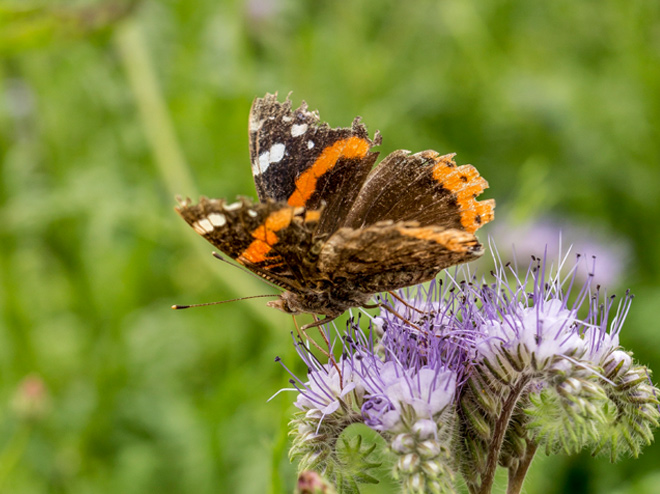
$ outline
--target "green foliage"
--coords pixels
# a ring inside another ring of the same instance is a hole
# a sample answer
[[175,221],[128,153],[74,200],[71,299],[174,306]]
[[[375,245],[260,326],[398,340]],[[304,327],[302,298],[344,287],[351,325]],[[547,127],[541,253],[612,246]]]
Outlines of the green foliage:
[[[475,366],[460,400],[461,428],[458,444],[460,453],[458,464],[471,492],[482,492],[492,446],[502,425],[506,427],[501,449],[497,451],[497,464],[509,469],[510,479],[515,477],[519,467],[523,464],[522,479],[528,466],[527,459],[539,448],[549,455],[561,453],[575,454],[586,448],[593,450],[594,455],[609,450],[611,462],[625,455],[638,457],[642,448],[653,443],[653,429],[659,425],[660,413],[658,407],[657,388],[650,384],[649,370],[642,366],[632,366],[632,355],[617,349],[604,356],[602,369],[583,364],[573,366],[562,357],[549,361],[544,368],[534,369],[531,365],[518,375],[512,370],[521,362],[510,353],[506,360],[498,359],[493,363]],[[511,410],[510,417],[506,417],[507,410]]]
[[375,469],[381,466],[381,462],[373,461],[372,458],[377,445],[378,444],[374,443],[368,446],[363,444],[363,438],[360,434],[352,439],[341,436],[337,446],[337,460],[339,464],[338,472],[342,472],[337,477],[338,492],[347,494],[360,493],[360,484],[377,484],[379,480],[370,473]]
[[363,444],[363,436],[359,433],[354,433],[350,427],[351,419],[342,422],[331,416],[325,417],[319,422],[319,417],[311,417],[302,412],[298,412],[295,419],[290,424],[290,434],[292,438],[292,447],[290,453],[291,460],[296,463],[299,471],[313,470],[321,474],[333,484],[339,493],[350,494],[358,494],[362,484],[377,484],[378,480],[372,472],[383,464],[373,457],[377,446],[375,442]]
[[23,51],[42,48],[54,43],[105,35],[119,21],[131,14],[140,0],[102,1],[86,6],[72,6],[62,2],[39,2],[33,1],[0,3],[0,54],[19,54]]
[[652,443],[654,439],[653,429],[660,425],[660,414],[658,398],[656,394],[656,389],[649,384],[650,378],[650,373],[648,369],[642,366],[637,366],[630,369],[616,380],[613,386],[606,386],[609,402],[606,411],[609,418],[593,453],[609,452],[610,459],[613,461],[624,455],[630,455],[637,458],[641,452],[642,448]]
[[529,394],[529,403],[524,412],[531,418],[527,426],[532,433],[535,441],[545,447],[546,454],[561,452],[568,454],[575,453],[587,446],[593,447],[593,455],[607,451],[612,462],[623,456],[639,457],[642,448],[653,442],[653,429],[659,425],[660,414],[656,389],[649,384],[648,370],[641,365],[627,370],[613,382],[569,378],[560,386],[544,388],[541,392]]
[[[601,433],[602,428],[606,421],[603,409],[606,405],[606,400],[604,391],[588,381],[583,382],[571,377],[570,391],[564,393],[562,388],[556,387],[549,387],[544,389],[539,393],[533,393],[529,395],[529,406],[524,410],[531,418],[527,426],[535,440],[543,447],[548,455],[562,452],[566,454],[573,454],[578,452],[588,444],[597,441]],[[587,389],[587,393],[578,392],[583,389]]]
[[[383,154],[397,148],[458,152],[459,163],[473,162],[492,185],[487,194],[499,201],[495,223],[547,215],[584,220],[628,239],[632,247],[624,284],[640,295],[626,327],[626,347],[636,348],[638,360],[656,369],[660,364],[660,333],[656,328],[660,272],[657,185],[660,181],[660,90],[657,38],[660,6],[655,0],[580,2],[421,0],[417,2],[374,1],[143,0],[33,1],[0,1],[0,394],[2,401],[0,489],[19,494],[30,492],[221,493],[292,492],[295,473],[278,441],[292,411],[286,393],[267,404],[266,399],[287,382],[273,356],[291,354],[291,320],[257,301],[175,313],[168,306],[269,292],[269,287],[210,258],[210,249],[173,214],[173,195],[255,196],[247,160],[247,114],[252,98],[272,90],[306,100],[334,125],[348,125],[356,114],[384,134]],[[649,492],[660,451],[654,444],[635,462],[612,468],[607,461],[543,460],[552,477],[531,475],[528,493],[567,492],[570,479],[581,478],[587,492]],[[35,422],[10,405],[27,375],[41,376],[47,391],[47,413]],[[633,396],[622,396],[628,426],[636,426]]]

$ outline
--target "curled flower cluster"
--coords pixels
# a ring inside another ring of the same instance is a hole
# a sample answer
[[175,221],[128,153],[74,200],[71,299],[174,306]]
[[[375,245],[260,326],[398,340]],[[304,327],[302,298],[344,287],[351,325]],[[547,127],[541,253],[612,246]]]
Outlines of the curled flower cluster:
[[293,377],[299,411],[292,422],[292,458],[298,459],[300,468],[318,471],[350,492],[358,482],[375,481],[370,472],[379,464],[370,457],[374,447],[341,444],[340,435],[350,424],[361,423],[378,432],[385,440],[394,459],[394,477],[400,480],[404,492],[455,492],[455,476],[459,472],[471,493],[490,493],[498,465],[509,470],[509,492],[518,492],[538,447],[549,453],[573,452],[586,447],[596,452],[607,451],[613,460],[625,452],[636,456],[653,439],[652,430],[659,421],[657,390],[651,383],[648,369],[635,363],[629,353],[619,347],[619,334],[633,298],[628,294],[617,304],[589,279],[583,284],[576,283],[577,263],[567,270],[565,256],[553,267],[546,258],[533,258],[525,272],[495,259],[497,265],[488,278],[478,279],[463,267],[424,288],[403,291],[371,323],[367,334],[360,329],[360,318],[353,318],[341,339],[341,358],[323,364],[300,341],[295,344],[309,370],[306,381]]

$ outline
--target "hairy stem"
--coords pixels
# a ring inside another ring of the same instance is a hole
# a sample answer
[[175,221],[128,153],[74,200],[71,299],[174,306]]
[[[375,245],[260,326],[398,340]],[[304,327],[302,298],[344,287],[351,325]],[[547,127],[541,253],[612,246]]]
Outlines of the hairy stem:
[[507,489],[507,494],[519,494],[521,491],[523,483],[530,465],[535,455],[538,446],[529,440],[527,440],[527,444],[525,454],[518,465],[517,468],[509,470],[509,477]]
[[523,377],[512,387],[503,407],[502,411],[496,423],[490,445],[485,471],[481,478],[481,484],[477,492],[479,494],[489,494],[491,491],[498,463],[499,455],[510,420],[518,402],[519,398],[529,381],[529,377]]

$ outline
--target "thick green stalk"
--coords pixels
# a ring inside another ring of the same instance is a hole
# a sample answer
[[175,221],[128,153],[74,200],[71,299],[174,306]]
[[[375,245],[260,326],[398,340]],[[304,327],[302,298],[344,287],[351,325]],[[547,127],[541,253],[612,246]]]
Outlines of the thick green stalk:
[[172,198],[179,193],[197,195],[195,186],[182,151],[179,144],[171,117],[157,79],[151,57],[137,20],[129,20],[117,31],[115,42],[131,88],[133,92],[142,127],[155,158],[155,163]]

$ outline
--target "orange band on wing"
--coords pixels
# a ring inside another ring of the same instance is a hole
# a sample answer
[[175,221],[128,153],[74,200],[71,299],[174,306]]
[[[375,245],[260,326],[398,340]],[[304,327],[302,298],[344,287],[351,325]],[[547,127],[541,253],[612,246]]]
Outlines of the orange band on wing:
[[256,264],[264,261],[267,255],[271,250],[273,245],[277,243],[279,239],[276,234],[276,232],[289,226],[292,220],[294,211],[288,207],[274,212],[268,216],[263,224],[253,231],[251,235],[255,238],[244,252],[240,255],[238,259],[247,261]]
[[473,233],[479,228],[493,219],[494,215],[493,209],[495,205],[493,200],[477,201],[476,197],[482,193],[484,189],[488,187],[488,182],[480,176],[476,168],[470,165],[464,165],[457,167],[450,156],[442,156],[437,158],[433,171],[433,178],[445,188],[454,193],[461,212],[461,223],[467,232]]
[[307,210],[305,214],[305,220],[304,218],[305,223],[314,223],[319,221],[321,216],[320,211],[321,210]]
[[476,239],[470,234],[456,230],[451,230],[439,231],[433,227],[401,227],[396,230],[402,235],[412,237],[421,240],[425,240],[435,242],[442,245],[449,250],[455,252],[466,252],[477,243]]
[[336,142],[331,146],[325,149],[312,165],[299,176],[296,181],[296,189],[287,201],[290,206],[305,206],[307,202],[316,189],[318,179],[334,167],[340,158],[362,158],[368,153],[370,146],[369,142],[365,139],[354,136]]

